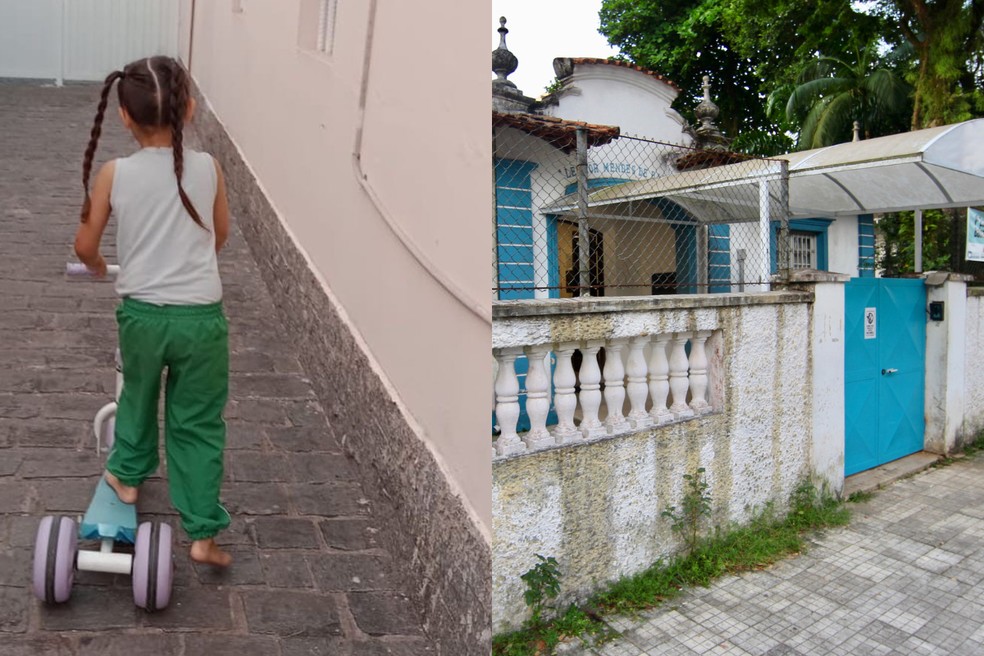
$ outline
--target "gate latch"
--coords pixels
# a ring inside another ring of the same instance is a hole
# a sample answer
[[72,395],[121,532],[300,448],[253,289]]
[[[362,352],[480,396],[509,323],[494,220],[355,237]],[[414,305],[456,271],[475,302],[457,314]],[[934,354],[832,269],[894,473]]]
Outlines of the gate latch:
[[898,372],[898,369],[893,368],[889,368],[887,369],[882,369],[881,371],[882,375],[888,375],[893,374]]

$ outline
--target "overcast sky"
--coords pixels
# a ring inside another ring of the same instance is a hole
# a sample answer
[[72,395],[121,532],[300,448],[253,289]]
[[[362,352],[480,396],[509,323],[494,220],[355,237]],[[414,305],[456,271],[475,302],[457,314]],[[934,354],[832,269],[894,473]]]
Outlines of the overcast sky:
[[555,57],[608,57],[617,54],[618,50],[609,46],[603,36],[598,33],[601,0],[492,0],[493,15],[489,23],[493,49],[499,45],[499,16],[506,16],[508,23],[507,47],[519,60],[518,70],[508,77],[528,96],[537,97],[554,78],[552,62]]

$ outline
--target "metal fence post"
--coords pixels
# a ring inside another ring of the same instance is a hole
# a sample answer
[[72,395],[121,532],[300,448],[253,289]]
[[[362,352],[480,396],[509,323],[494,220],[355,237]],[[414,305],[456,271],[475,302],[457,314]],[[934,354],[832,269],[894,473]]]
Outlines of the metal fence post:
[[697,261],[697,293],[710,293],[709,284],[709,228],[707,223],[699,223],[696,229],[697,243],[696,255]]
[[916,208],[914,214],[914,273],[923,273],[923,216],[921,208]]
[[589,255],[590,243],[590,238],[588,222],[588,188],[587,175],[588,171],[587,152],[587,133],[585,128],[579,126],[576,131],[576,166],[577,188],[578,222],[578,253],[579,291],[578,296],[585,296],[590,295],[590,259]]
[[790,245],[791,237],[789,229],[789,172],[787,159],[780,159],[780,173],[779,196],[780,228],[777,243],[780,278],[784,282],[789,282],[791,262],[790,263],[791,250]]
[[492,198],[493,254],[493,264],[492,268],[493,280],[493,290],[494,298],[498,299],[500,295],[499,290],[500,286],[499,279],[499,244],[500,236],[498,210],[498,190],[497,133],[494,127],[492,133],[492,187],[493,191]]

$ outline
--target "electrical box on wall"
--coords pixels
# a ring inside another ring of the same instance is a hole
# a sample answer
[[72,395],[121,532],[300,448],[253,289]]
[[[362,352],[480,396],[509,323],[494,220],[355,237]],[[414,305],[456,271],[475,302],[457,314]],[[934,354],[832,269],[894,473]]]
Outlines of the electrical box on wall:
[[934,301],[929,303],[929,316],[931,321],[944,321],[944,302],[940,301]]

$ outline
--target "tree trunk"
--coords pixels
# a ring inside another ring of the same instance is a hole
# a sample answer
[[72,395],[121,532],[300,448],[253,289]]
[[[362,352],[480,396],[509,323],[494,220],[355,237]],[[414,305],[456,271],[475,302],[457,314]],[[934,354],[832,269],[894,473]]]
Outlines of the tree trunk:
[[922,40],[917,49],[920,59],[920,65],[918,78],[914,89],[913,112],[911,124],[911,130],[918,130],[922,128],[921,122],[922,116],[921,109],[923,90],[927,82],[929,58],[929,48],[926,40]]

